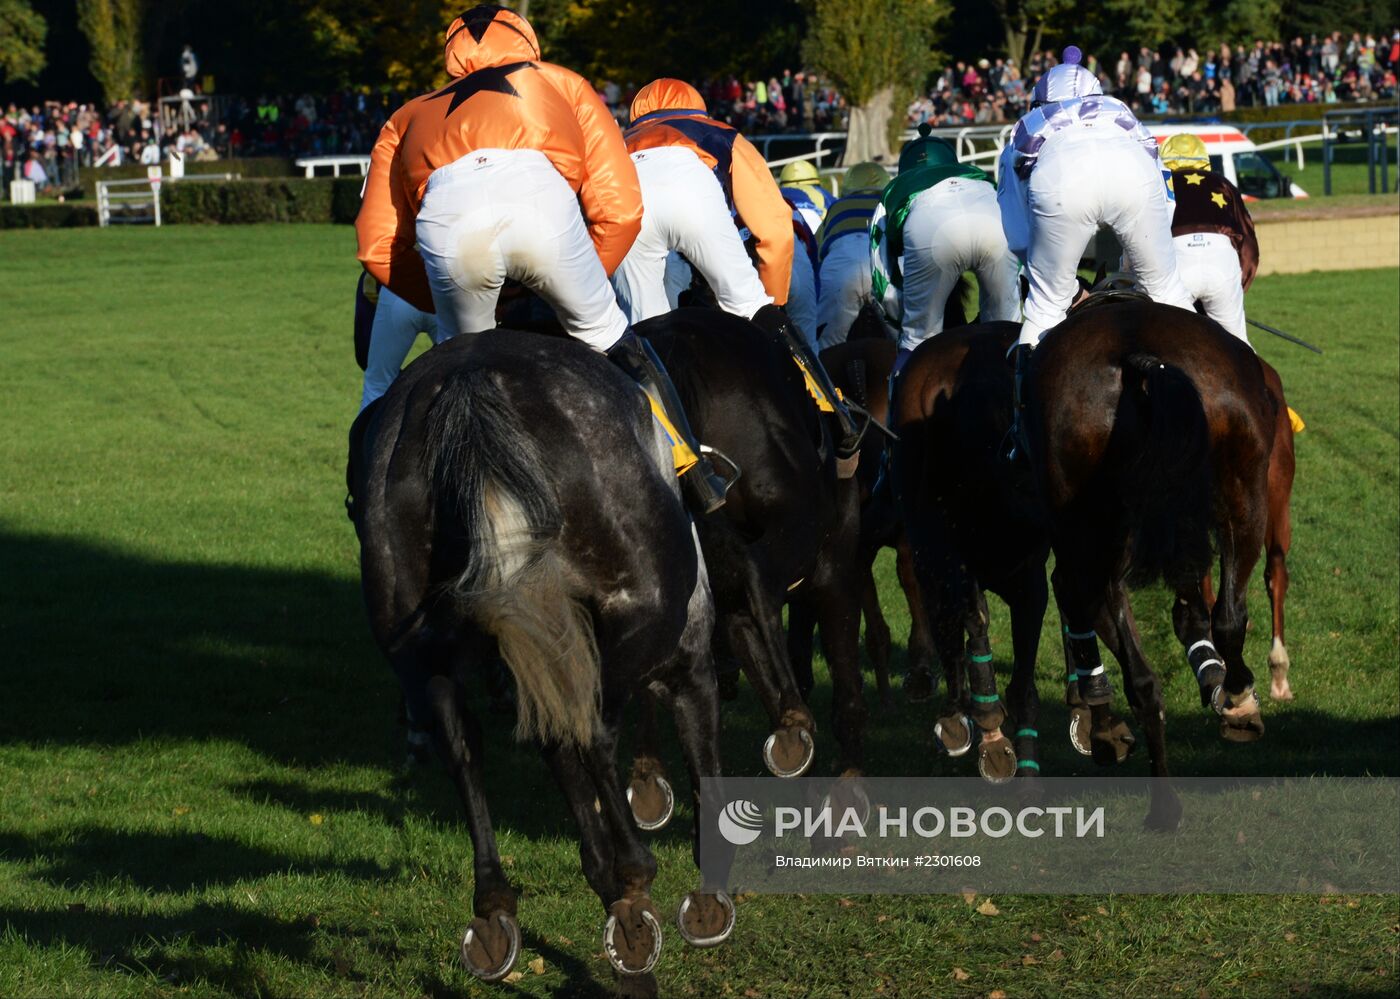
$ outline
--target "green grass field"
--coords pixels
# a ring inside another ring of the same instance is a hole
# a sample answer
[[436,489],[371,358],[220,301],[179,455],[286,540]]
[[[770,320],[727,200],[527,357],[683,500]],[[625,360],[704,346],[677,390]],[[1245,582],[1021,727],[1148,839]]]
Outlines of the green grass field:
[[[354,237],[348,228],[286,226],[0,233],[7,291],[0,328],[0,650],[0,995],[440,996],[586,994],[611,980],[600,946],[601,908],[584,883],[565,810],[536,754],[510,744],[510,719],[487,717],[489,790],[509,873],[523,889],[521,980],[495,989],[478,985],[456,966],[456,937],[470,914],[468,842],[450,786],[436,767],[402,773],[395,684],[370,641],[358,593],[357,543],[342,510],[344,433],[360,395],[349,339]],[[996,897],[997,916],[982,915],[960,897],[810,897],[743,898],[733,941],[713,951],[690,951],[670,932],[658,971],[664,994],[752,996],[1103,996],[1391,995],[1397,989],[1400,901],[1391,897]],[[1259,279],[1249,298],[1251,313],[1323,346],[1323,358],[1256,332],[1255,343],[1278,368],[1309,428],[1299,439],[1289,628],[1295,702],[1264,704],[1268,734],[1257,745],[1225,745],[1198,700],[1168,623],[1166,595],[1148,590],[1136,599],[1148,651],[1165,676],[1172,763],[1177,774],[1400,774],[1398,362],[1400,283],[1394,270]],[[972,763],[933,754],[931,707],[871,711],[870,772],[880,775],[971,774]],[[1048,620],[1042,646],[1046,774],[1094,773],[1065,740],[1058,645]],[[678,822],[655,839],[661,870],[654,896],[668,914],[693,883],[687,830]],[[760,713],[748,688],[726,709],[726,763],[732,773],[757,773]],[[1268,645],[1267,602],[1256,578],[1248,656],[1262,674]],[[888,561],[881,564],[885,603],[901,640],[905,619]],[[1008,669],[1006,614],[993,601],[998,671]],[[818,717],[828,717],[829,689],[816,690]],[[1123,769],[1146,773],[1141,753]]]

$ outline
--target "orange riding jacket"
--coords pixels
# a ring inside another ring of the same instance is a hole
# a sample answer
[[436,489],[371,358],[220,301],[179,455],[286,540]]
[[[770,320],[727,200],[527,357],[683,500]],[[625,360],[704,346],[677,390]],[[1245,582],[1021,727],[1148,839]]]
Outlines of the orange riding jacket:
[[623,259],[640,229],[642,204],[639,182],[617,127],[604,104],[587,81],[567,69],[541,61],[537,39],[528,22],[505,8],[465,25],[459,16],[448,28],[445,49],[446,68],[453,81],[440,90],[405,103],[385,124],[372,152],[363,200],[356,222],[358,256],[367,271],[421,311],[434,311],[424,264],[415,247],[415,220],[431,173],[477,149],[537,149],[545,155],[579,197],[581,208],[597,253],[609,276]]
[[682,146],[690,149],[716,174],[738,222],[749,229],[755,240],[759,275],[765,290],[779,306],[787,302],[794,248],[791,210],[784,200],[765,160],[752,144],[731,127],[707,116],[704,100],[695,88],[678,79],[662,78],[645,85],[635,96],[630,109],[632,124],[624,135],[628,153],[663,146]]

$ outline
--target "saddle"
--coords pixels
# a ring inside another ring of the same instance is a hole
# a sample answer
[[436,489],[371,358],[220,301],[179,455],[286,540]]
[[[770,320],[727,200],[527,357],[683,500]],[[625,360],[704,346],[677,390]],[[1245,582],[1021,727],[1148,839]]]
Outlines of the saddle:
[[1135,278],[1123,273],[1114,273],[1099,279],[1088,291],[1087,296],[1070,307],[1067,317],[1090,308],[1130,301],[1151,301],[1151,297],[1139,288]]

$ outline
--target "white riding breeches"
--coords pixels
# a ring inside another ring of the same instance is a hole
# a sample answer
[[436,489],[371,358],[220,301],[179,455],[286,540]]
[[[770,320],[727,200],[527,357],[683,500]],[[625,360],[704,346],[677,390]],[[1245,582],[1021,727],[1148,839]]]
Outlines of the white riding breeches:
[[666,290],[667,257],[671,250],[680,253],[708,282],[721,309],[747,319],[773,299],[766,293],[735,226],[718,179],[691,150],[680,147],[642,149],[631,156],[640,180],[644,207],[641,231],[612,278],[619,305],[633,323],[661,314],[673,307]]
[[904,223],[901,265],[903,276],[900,349],[912,349],[943,330],[945,306],[963,272],[975,272],[979,286],[980,322],[1017,320],[1020,312],[1017,260],[1008,248],[995,189],[985,181],[950,177],[916,196]]
[[872,275],[870,241],[868,233],[856,232],[840,236],[831,245],[820,267],[820,294],[817,307],[816,333],[819,348],[824,349],[846,341],[851,327],[864,304],[872,299]]
[[439,339],[437,317],[421,311],[384,286],[380,288],[372,326],[360,408],[364,408],[384,394],[401,371],[403,363],[420,332],[425,333],[436,343]]
[[543,153],[532,149],[480,149],[432,172],[416,222],[417,246],[426,266],[442,338],[494,328],[497,297],[506,278],[516,279],[551,304],[566,332],[601,352],[609,348],[627,331],[628,323],[617,303],[580,211],[576,195]]
[[1048,329],[1062,321],[1078,289],[1075,273],[1087,244],[1101,225],[1112,229],[1123,248],[1124,266],[1135,274],[1148,295],[1158,302],[1191,310],[1193,303],[1179,276],[1171,234],[1172,211],[1159,167],[1132,136],[1109,121],[1101,126],[1064,131],[1046,142],[1028,182],[1029,239],[1026,266],[1029,287],[1019,343],[1034,346]]
[[817,338],[818,310],[816,278],[809,255],[799,240],[795,241],[788,297],[785,309],[790,319],[801,332],[808,345],[816,350]]
[[1237,252],[1230,238],[1220,233],[1201,232],[1180,235],[1173,239],[1179,273],[1187,291],[1194,300],[1200,303],[1208,315],[1235,336],[1249,343],[1247,335],[1241,270]]

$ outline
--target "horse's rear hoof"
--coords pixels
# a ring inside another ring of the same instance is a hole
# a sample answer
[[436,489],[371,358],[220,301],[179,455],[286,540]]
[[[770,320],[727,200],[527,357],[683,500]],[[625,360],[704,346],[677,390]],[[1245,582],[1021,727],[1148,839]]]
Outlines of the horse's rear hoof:
[[782,778],[794,778],[802,776],[810,767],[814,759],[815,749],[812,737],[804,727],[784,727],[770,734],[763,747],[764,763],[773,775]]
[[674,814],[674,793],[668,781],[660,774],[649,774],[644,777],[634,777],[628,785],[626,794],[636,825],[644,831],[655,831],[667,825]]
[[1224,739],[1235,742],[1254,742],[1263,737],[1264,729],[1259,699],[1252,686],[1248,686],[1238,694],[1228,694],[1222,686],[1212,695],[1211,706],[1221,718],[1221,734]]
[[911,669],[906,675],[903,682],[903,689],[906,700],[910,703],[922,703],[931,700],[934,695],[936,685],[929,671],[922,669]]
[[940,718],[935,725],[935,735],[945,752],[952,757],[959,757],[967,753],[972,747],[972,738],[973,726],[971,720],[965,715],[960,713]]
[[1159,832],[1174,832],[1179,828],[1182,816],[1182,806],[1179,799],[1170,789],[1154,791],[1148,814],[1143,822],[1146,829]]
[[1071,710],[1071,715],[1069,727],[1069,736],[1072,747],[1082,756],[1093,756],[1090,736],[1092,724],[1091,719],[1091,713],[1087,708],[1075,706]]
[[661,927],[651,898],[644,896],[620,899],[610,907],[610,914],[604,928],[603,939],[605,953],[615,970],[624,976],[649,974],[654,968],[661,953],[663,938]]
[[475,917],[464,933],[460,944],[459,955],[463,967],[478,979],[489,982],[499,981],[510,973],[518,957],[521,941],[519,929],[514,917],[502,911],[494,911],[487,918]]
[[1095,763],[1101,766],[1115,766],[1125,761],[1131,753],[1135,745],[1135,739],[1126,721],[1116,717],[1110,717],[1108,724],[1102,728],[1092,731],[1090,737],[1092,757]]
[[725,891],[720,890],[714,893],[692,892],[683,899],[678,912],[677,921],[679,932],[688,945],[701,948],[716,946],[729,938],[733,931],[736,921],[736,910],[733,902]]
[[1005,784],[1015,777],[1017,769],[1017,758],[1010,742],[999,730],[983,731],[978,748],[978,756],[977,769],[982,778],[992,784]]

